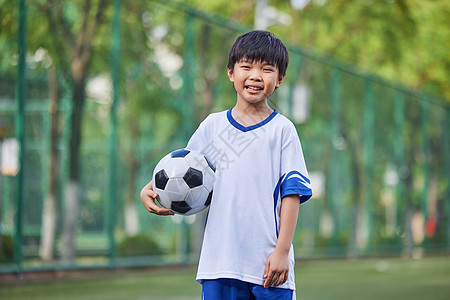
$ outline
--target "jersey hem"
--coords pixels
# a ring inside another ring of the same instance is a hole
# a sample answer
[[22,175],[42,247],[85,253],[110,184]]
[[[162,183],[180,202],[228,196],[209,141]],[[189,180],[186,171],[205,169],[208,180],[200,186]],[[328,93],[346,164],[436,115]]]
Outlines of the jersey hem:
[[[212,280],[222,278],[235,279],[246,282],[258,285],[263,285],[263,280],[259,278],[256,278],[252,276],[244,275],[237,273],[231,273],[233,272],[226,273],[220,272],[222,273],[216,273],[210,274],[212,273],[204,274],[197,274],[197,276],[196,281],[201,284],[205,280]],[[295,291],[295,284],[289,283],[291,282],[287,282],[283,284],[283,285],[275,287],[276,288],[289,289]]]

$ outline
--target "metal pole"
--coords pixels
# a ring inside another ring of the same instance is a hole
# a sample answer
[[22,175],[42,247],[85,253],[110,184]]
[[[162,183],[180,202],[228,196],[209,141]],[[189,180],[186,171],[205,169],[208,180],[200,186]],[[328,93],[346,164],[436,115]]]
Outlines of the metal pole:
[[112,33],[111,66],[111,71],[113,92],[113,96],[111,108],[110,119],[111,132],[110,133],[109,164],[110,170],[109,175],[109,188],[110,194],[108,198],[109,202],[108,207],[108,226],[109,248],[109,253],[110,267],[114,269],[116,256],[115,225],[116,207],[117,197],[116,188],[118,136],[117,135],[117,107],[120,95],[120,70],[121,46],[120,11],[122,0],[114,0],[114,13]]
[[18,142],[18,159],[19,167],[17,175],[17,189],[16,204],[15,225],[14,248],[14,259],[17,269],[17,276],[20,276],[22,271],[22,253],[21,249],[22,241],[22,218],[23,186],[23,175],[24,165],[25,143],[24,133],[25,111],[26,83],[26,0],[18,0],[19,10],[18,51],[17,80],[16,91],[17,102],[16,119],[16,135]]
[[[194,87],[195,69],[194,34],[194,16],[188,13],[186,19],[186,32],[185,36],[186,38],[184,58],[184,70],[183,74],[184,90],[184,98],[182,99],[183,113],[183,121],[184,131],[183,142],[186,143],[193,130],[193,122],[194,118],[193,113],[193,109],[195,104],[194,99],[194,95],[195,91]],[[187,263],[189,259],[190,249],[190,230],[189,226],[186,222],[184,216],[182,222],[182,231],[180,252],[182,262]]]
[[367,235],[369,246],[370,247],[372,236],[374,230],[373,217],[373,183],[372,185],[374,174],[374,151],[375,141],[374,137],[375,115],[375,105],[373,89],[373,84],[371,80],[367,79],[365,81],[364,103],[363,122],[363,156],[364,178],[363,182],[365,199],[364,198],[365,210],[367,217],[368,234]]
[[183,118],[185,130],[183,138],[187,141],[192,133],[193,129],[193,109],[195,104],[194,99],[195,58],[194,45],[194,16],[188,13],[186,20],[186,35],[185,33],[186,41],[184,59],[184,74],[183,78],[184,86],[184,98],[182,103],[184,107],[183,112]]
[[[287,115],[290,120],[294,120],[294,91],[299,81],[301,74],[301,67],[302,59],[301,54],[293,53],[290,58],[290,70],[289,78],[291,78],[291,82],[288,86],[289,90],[288,99],[288,108]],[[293,245],[295,250],[297,247],[297,240],[296,236],[298,235],[298,231],[300,230],[300,226],[296,226],[295,236],[293,240]],[[304,220],[304,218],[299,218],[299,221],[301,221],[300,219]],[[314,228],[312,228],[312,232],[314,233]]]
[[[404,94],[400,91],[396,91],[394,101],[394,113],[395,135],[393,146],[394,146],[394,160],[398,177],[398,182],[396,188],[396,227],[402,228],[402,232],[405,232],[404,224],[405,224],[404,220],[405,212],[407,212],[407,207],[404,192],[405,153],[404,136],[405,108]],[[401,234],[397,234],[397,242],[401,245]]]
[[340,115],[341,113],[341,72],[339,69],[335,69],[330,80],[330,105],[331,109],[330,116],[330,146],[329,165],[328,174],[327,193],[328,205],[331,215],[332,213],[333,227],[333,233],[330,241],[332,246],[338,246],[339,220],[337,206],[339,194],[339,162],[338,153],[341,141]]
[[[421,97],[421,123],[422,141],[421,139],[422,147],[422,167],[424,179],[423,189],[422,190],[420,200],[420,209],[426,222],[429,216],[428,207],[429,178],[430,169],[429,146],[429,132],[428,128],[429,118],[429,112],[430,104],[425,97]],[[424,247],[428,243],[428,238],[424,238]]]

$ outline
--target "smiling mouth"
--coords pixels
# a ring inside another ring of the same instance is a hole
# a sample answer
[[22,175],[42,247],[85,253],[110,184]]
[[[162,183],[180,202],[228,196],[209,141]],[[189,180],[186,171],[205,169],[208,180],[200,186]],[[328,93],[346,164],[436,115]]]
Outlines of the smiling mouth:
[[254,86],[245,86],[246,89],[253,91],[259,91],[264,89],[262,87]]

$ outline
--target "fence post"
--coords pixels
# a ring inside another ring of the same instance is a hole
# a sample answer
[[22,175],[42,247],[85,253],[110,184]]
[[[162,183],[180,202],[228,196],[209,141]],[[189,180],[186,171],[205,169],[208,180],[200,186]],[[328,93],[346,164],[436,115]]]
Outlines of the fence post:
[[[302,59],[301,55],[294,52],[290,58],[291,63],[290,70],[292,70],[289,77],[292,78],[290,83],[288,86],[289,91],[288,92],[288,104],[287,109],[288,107],[287,115],[290,120],[294,120],[294,112],[293,114],[294,106],[294,91],[301,75],[301,67]],[[297,246],[297,236],[293,240],[293,246],[295,250]],[[300,228],[300,226],[296,226],[295,235],[296,235]],[[299,222],[300,220],[303,218],[299,218]]]
[[[429,181],[430,162],[429,153],[429,124],[429,111],[430,105],[429,101],[424,97],[420,97],[421,119],[421,125],[422,137],[421,141],[422,155],[422,167],[424,179],[423,188],[421,192],[420,199],[420,210],[423,215],[425,222],[429,221],[428,220],[428,203]],[[426,247],[428,238],[425,235],[424,243]]]
[[[398,176],[398,182],[396,188],[396,225],[398,228],[401,224],[405,224],[403,217],[405,214],[406,202],[404,198],[404,181],[403,183],[405,168],[405,156],[404,133],[405,109],[405,104],[404,95],[401,91],[396,91],[394,101],[394,119],[395,133],[393,147],[394,145],[394,161],[396,169]],[[401,234],[397,234],[397,241],[401,246]]]
[[338,246],[339,218],[337,207],[338,192],[339,188],[339,169],[338,165],[339,161],[338,156],[339,147],[342,142],[340,123],[341,105],[341,72],[339,69],[335,69],[332,74],[330,85],[330,109],[331,107],[330,116],[330,148],[328,172],[327,193],[328,205],[333,221],[333,231],[330,242],[332,246]]
[[374,178],[374,153],[375,141],[374,137],[375,115],[375,106],[373,88],[373,83],[370,79],[366,79],[365,82],[364,101],[363,124],[363,159],[364,177],[363,186],[365,199],[363,199],[365,206],[365,212],[367,216],[367,224],[368,228],[367,237],[369,249],[371,246],[371,242],[374,229],[373,218],[373,186],[372,182]]
[[185,36],[186,40],[185,47],[184,59],[183,80],[183,95],[182,104],[184,109],[182,110],[183,116],[183,125],[185,129],[183,138],[188,139],[192,133],[193,117],[193,106],[195,105],[194,96],[195,61],[194,40],[195,40],[194,23],[194,16],[188,12],[186,19],[186,32]]
[[[183,75],[183,92],[181,102],[182,108],[182,123],[184,129],[181,138],[183,139],[183,143],[186,144],[193,130],[193,108],[195,104],[194,97],[195,59],[194,42],[195,38],[194,27],[194,16],[189,12],[186,17],[185,45]],[[190,250],[190,227],[186,222],[185,218],[183,215],[181,225],[181,236],[180,241],[181,245],[180,250],[181,259],[183,263],[187,263],[189,258]]]
[[23,175],[24,167],[25,145],[25,139],[24,135],[26,86],[26,14],[26,0],[21,0],[18,2],[19,8],[18,52],[17,78],[16,93],[17,100],[16,121],[16,135],[19,147],[18,150],[18,159],[19,167],[17,175],[17,187],[15,225],[14,248],[14,258],[17,269],[17,276],[21,276],[22,268],[22,223],[22,218],[23,186]]
[[108,219],[109,260],[110,269],[115,267],[116,252],[115,229],[117,195],[116,190],[118,150],[117,121],[117,107],[120,95],[120,66],[121,52],[120,11],[122,0],[114,0],[114,12],[112,32],[111,66],[112,86],[113,91],[110,118],[110,134],[109,157],[109,166],[110,170],[109,174]]

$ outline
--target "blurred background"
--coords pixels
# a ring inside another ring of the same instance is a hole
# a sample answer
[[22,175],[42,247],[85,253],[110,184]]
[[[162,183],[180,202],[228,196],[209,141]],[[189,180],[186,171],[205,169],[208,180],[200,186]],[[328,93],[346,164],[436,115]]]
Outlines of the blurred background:
[[450,87],[449,83],[450,5],[448,1],[392,0],[367,1],[287,0],[254,0],[178,1],[170,0],[88,1],[0,0],[0,273],[21,273],[32,271],[149,266],[197,263],[206,213],[185,217],[162,217],[149,214],[140,202],[139,191],[151,179],[154,166],[168,152],[183,147],[201,120],[210,113],[230,108],[236,102],[235,93],[226,73],[228,51],[238,35],[254,28],[271,30],[289,47],[290,63],[284,83],[270,98],[269,104],[294,122],[297,127],[313,186],[313,199],[302,205],[294,242],[296,258],[420,257],[450,254],[450,146],[449,135]]

